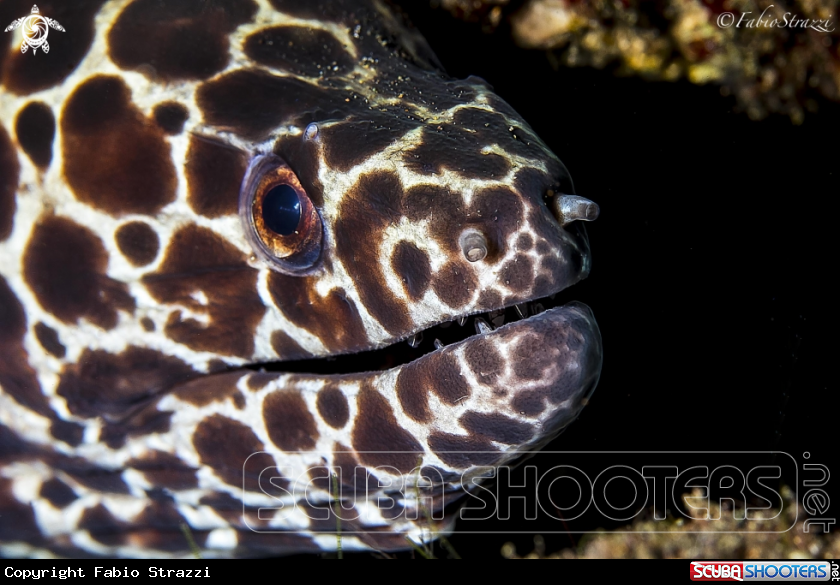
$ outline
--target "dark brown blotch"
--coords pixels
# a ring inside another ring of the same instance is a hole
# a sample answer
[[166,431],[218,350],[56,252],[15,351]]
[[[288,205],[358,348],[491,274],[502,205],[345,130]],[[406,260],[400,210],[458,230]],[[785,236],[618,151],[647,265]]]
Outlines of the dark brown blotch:
[[290,360],[299,359],[313,356],[301,347],[298,342],[282,330],[275,330],[271,336],[271,344],[272,348],[281,360]]
[[116,450],[124,446],[127,437],[141,436],[168,432],[170,429],[172,412],[158,410],[156,402],[152,401],[133,410],[128,418],[110,417],[114,420],[105,419],[105,424],[100,432],[99,442],[103,443]]
[[410,188],[405,192],[405,196],[403,200],[402,210],[408,219],[414,222],[418,222],[431,216],[435,216],[435,222],[446,221],[447,217],[446,213],[442,214],[434,213],[442,203],[447,203],[455,201],[458,197],[447,189],[436,185],[420,184]]
[[504,254],[507,247],[507,243],[513,234],[520,229],[524,215],[522,199],[518,193],[506,187],[489,187],[476,192],[470,211],[470,219],[480,223],[493,251],[500,256]]
[[405,162],[419,172],[439,174],[445,167],[466,177],[487,179],[500,178],[508,173],[510,165],[506,158],[498,154],[481,152],[484,148],[496,144],[500,145],[505,151],[514,154],[536,153],[512,136],[506,120],[499,114],[478,108],[461,108],[454,114],[452,122],[424,128],[421,144],[404,153]]
[[468,366],[480,383],[489,386],[494,386],[499,378],[504,374],[505,366],[505,361],[492,340],[485,338],[471,340],[466,346],[464,353],[464,357]]
[[35,518],[34,510],[31,504],[24,504],[17,500],[12,491],[12,481],[0,476],[0,517],[2,521],[0,525],[0,542],[28,542],[36,545],[41,544],[43,540]]
[[559,172],[552,176],[540,169],[529,167],[524,167],[517,172],[514,181],[514,187],[518,192],[535,201],[550,195],[549,191],[557,193],[575,194],[574,188],[569,173],[559,161],[551,160],[548,165],[550,172],[559,168]]
[[534,283],[533,262],[531,258],[523,254],[518,254],[504,265],[500,273],[499,277],[506,287],[518,293],[525,293],[532,289]]
[[391,407],[385,398],[369,384],[363,384],[357,398],[358,412],[352,434],[352,443],[362,463],[375,466],[391,466],[406,474],[421,462],[424,450],[415,437],[398,423]]
[[231,397],[237,392],[237,384],[239,380],[247,372],[241,371],[204,376],[189,381],[179,386],[175,393],[178,398],[191,404],[202,407],[215,402],[221,402]]
[[326,423],[332,427],[338,429],[343,428],[347,423],[349,419],[349,405],[345,396],[338,386],[328,382],[318,393],[316,400],[316,405],[319,413]]
[[185,106],[177,102],[170,101],[157,104],[153,110],[153,117],[158,126],[167,134],[174,135],[180,134],[186,121],[189,117],[189,112]]
[[396,382],[396,392],[401,405],[408,416],[419,422],[428,422],[431,416],[428,406],[428,392],[434,392],[445,404],[454,405],[470,396],[471,389],[461,372],[457,359],[449,348],[430,354],[403,367]]
[[248,387],[252,391],[259,391],[278,378],[277,374],[265,372],[251,372],[246,382]]
[[13,461],[23,458],[31,458],[40,451],[39,447],[31,443],[26,442],[15,432],[5,425],[0,424],[0,462],[4,464]]
[[338,468],[340,475],[340,485],[354,488],[358,494],[367,494],[369,490],[374,492],[378,487],[379,480],[357,461],[351,449],[339,443],[335,443],[333,449],[333,466]]
[[[131,543],[143,550],[154,550],[185,554],[190,551],[191,547],[202,547],[205,543],[209,531],[197,529],[189,526],[185,519],[171,502],[163,499],[150,502],[137,517],[133,519],[131,530]],[[185,537],[185,527],[189,528],[190,540]],[[148,496],[153,499],[152,493]]]
[[336,248],[339,259],[356,284],[360,299],[370,314],[392,335],[403,336],[412,326],[404,305],[390,290],[378,261],[378,252],[385,228],[399,221],[402,215],[401,211],[403,192],[399,178],[394,173],[376,172],[363,175],[341,202],[335,227]]
[[121,13],[109,32],[108,41],[112,60],[122,69],[138,69],[148,76],[166,80],[205,79],[223,70],[228,62],[229,34],[240,25],[251,20],[258,7],[250,0],[215,0],[208,2],[200,0],[185,0],[169,3],[162,3],[155,0],[135,0]]
[[42,483],[39,493],[40,497],[46,499],[54,507],[58,509],[63,509],[78,498],[74,491],[68,485],[57,478],[52,478]]
[[[265,311],[256,288],[257,271],[248,265],[242,253],[234,246],[207,228],[191,225],[181,229],[172,236],[163,261],[156,272],[144,275],[142,281],[157,302],[182,304],[197,312],[206,313],[209,317],[209,324],[183,317],[180,311],[172,311],[165,327],[166,336],[197,351],[206,351],[248,358],[254,352],[254,332]],[[201,290],[208,299],[207,305],[199,303],[192,295]]]
[[103,329],[111,329],[117,324],[117,310],[133,311],[135,304],[125,284],[112,279],[106,275],[108,263],[107,251],[98,237],[91,231],[67,218],[55,216],[40,217],[33,231],[24,254],[24,277],[43,308],[65,323],[74,323],[83,316]]
[[[260,473],[264,470],[276,467],[276,463],[270,455],[263,452],[264,446],[251,429],[240,422],[215,414],[202,421],[197,427],[193,436],[193,443],[202,463],[213,469],[216,475],[226,483],[235,487],[242,487],[244,482],[245,489],[252,491],[260,491]],[[250,473],[242,473],[247,464],[247,470],[254,470]]]
[[[260,529],[265,530],[269,529],[268,522],[274,515],[276,509],[270,508],[259,508],[245,505],[241,500],[232,497],[224,492],[215,492],[201,497],[199,504],[211,507],[216,513],[228,522],[231,527],[239,529]],[[240,539],[239,546],[243,544]]]
[[428,255],[412,243],[407,241],[400,241],[393,252],[392,261],[392,268],[402,281],[407,293],[412,300],[418,300],[423,296],[428,288],[431,277],[431,266]]
[[445,349],[443,351],[432,354],[423,362],[423,367],[427,368],[426,377],[433,392],[446,404],[453,405],[467,398],[471,395],[470,387],[462,374],[457,359],[452,351]]
[[[268,288],[276,306],[289,321],[318,337],[328,350],[334,353],[364,350],[367,344],[367,335],[355,302],[348,297],[344,289],[338,288],[332,290],[324,296],[320,295],[315,287],[318,277],[298,277],[272,272],[268,278]],[[286,343],[278,348],[290,352],[296,352],[295,348]],[[299,354],[292,353],[289,357],[307,356],[306,352]],[[274,349],[285,359],[289,359],[276,348]],[[283,342],[289,341],[280,337]]]
[[115,234],[115,239],[120,252],[135,266],[143,266],[152,262],[157,256],[159,248],[159,239],[154,229],[145,222],[137,221],[120,225]]
[[208,374],[214,374],[219,373],[226,372],[232,369],[231,365],[221,359],[215,358],[208,361],[206,365],[206,370]]
[[74,458],[65,458],[55,462],[55,467],[60,469],[75,481],[93,491],[120,494],[129,494],[128,485],[122,480],[122,469],[108,469],[96,466],[85,460]]
[[127,461],[126,466],[140,471],[151,485],[174,490],[183,490],[197,487],[198,481],[196,474],[197,470],[191,467],[182,461],[176,456],[162,451],[153,450],[142,457]]
[[434,432],[429,435],[428,442],[429,446],[442,461],[455,468],[465,468],[475,465],[491,465],[499,459],[500,455],[495,447],[484,437],[454,435],[441,432]]
[[76,363],[66,365],[62,371],[56,393],[67,400],[68,409],[75,415],[89,417],[103,416],[107,418],[122,417],[129,411],[145,404],[159,395],[199,374],[188,365],[177,358],[146,348],[130,346],[117,355],[101,350],[85,349]]
[[294,74],[312,77],[324,77],[344,72],[353,65],[353,59],[334,36],[326,31],[310,27],[288,26],[277,26],[259,30],[248,37],[244,44],[244,51],[250,58],[260,64],[290,72]]
[[533,246],[533,237],[527,233],[523,233],[518,236],[516,243],[516,251],[528,252]]
[[542,336],[535,332],[522,335],[511,350],[511,360],[515,375],[523,380],[542,380],[545,376],[545,370],[555,365],[556,357],[545,348],[552,347]]
[[272,442],[281,449],[288,452],[313,450],[319,436],[317,425],[302,396],[299,392],[291,390],[280,390],[268,395],[265,399],[263,405],[263,416],[267,431]]
[[293,122],[304,125],[315,119],[315,114],[336,104],[336,91],[318,87],[295,78],[275,76],[264,71],[252,69],[234,71],[199,86],[196,97],[206,123],[224,130],[234,132],[246,138],[257,140],[267,137],[280,124]]
[[247,168],[247,154],[235,148],[197,135],[192,135],[187,153],[185,170],[188,184],[188,203],[195,212],[208,217],[216,217],[237,213],[240,187]]
[[396,380],[395,391],[401,406],[406,415],[418,422],[425,423],[431,419],[431,412],[428,406],[428,393],[430,389],[429,378],[430,371],[422,363],[416,364],[409,364],[401,369]]
[[244,396],[241,391],[237,389],[230,397],[231,401],[238,410],[242,410],[246,405],[246,400]]
[[35,165],[43,169],[48,166],[52,158],[52,148],[55,131],[55,118],[50,108],[42,102],[30,102],[20,111],[17,117],[15,130],[18,142],[23,150]]
[[503,300],[499,292],[493,289],[485,289],[480,294],[475,306],[478,308],[485,310],[493,310],[503,308],[506,304]]
[[525,391],[517,394],[511,402],[511,408],[520,414],[531,418],[539,416],[545,409],[545,393],[540,391],[533,390],[531,391]]
[[439,175],[446,168],[466,178],[485,179],[502,179],[507,173],[511,164],[503,157],[494,153],[481,153],[484,144],[473,144],[473,136],[451,139],[441,138],[436,131],[426,128],[424,132],[421,144],[404,153],[404,160],[409,168],[420,173]]
[[84,436],[85,427],[77,423],[71,421],[67,421],[56,418],[52,423],[50,427],[50,433],[53,437],[74,447],[80,445]]
[[28,354],[23,345],[23,338],[27,330],[26,316],[22,305],[3,277],[0,275],[0,388],[21,405],[45,417],[55,418],[47,399],[42,392],[35,372],[28,362]]
[[329,125],[321,131],[321,137],[324,147],[326,163],[329,167],[341,171],[349,170],[403,137],[412,126],[401,120],[401,111],[390,112],[371,113],[372,117],[361,120],[351,119]]
[[470,411],[463,414],[459,420],[460,424],[471,433],[484,436],[493,441],[512,445],[517,444],[524,444],[534,436],[534,426],[521,422],[498,413],[482,413]]
[[169,146],[161,129],[149,123],[131,101],[131,93],[124,81],[117,77],[101,75],[87,80],[72,93],[65,106],[61,120],[64,174],[77,199],[115,216],[130,213],[154,215],[165,205],[174,200],[177,182]]
[[154,332],[156,328],[154,321],[150,318],[146,316],[146,317],[141,318],[140,323],[143,329],[148,332]]
[[92,538],[98,542],[107,546],[119,546],[125,544],[126,533],[128,526],[116,518],[101,504],[97,504],[95,507],[85,510],[79,522],[79,528],[87,530]]
[[433,288],[440,299],[449,306],[455,309],[462,307],[470,301],[478,286],[478,282],[473,272],[464,261],[451,261],[446,264],[434,275]]
[[11,234],[16,207],[16,194],[18,183],[19,166],[16,152],[7,133],[0,123],[0,241],[4,240]]
[[66,348],[60,341],[57,331],[42,322],[37,322],[34,327],[34,332],[39,343],[45,351],[58,358],[63,358],[66,353]]

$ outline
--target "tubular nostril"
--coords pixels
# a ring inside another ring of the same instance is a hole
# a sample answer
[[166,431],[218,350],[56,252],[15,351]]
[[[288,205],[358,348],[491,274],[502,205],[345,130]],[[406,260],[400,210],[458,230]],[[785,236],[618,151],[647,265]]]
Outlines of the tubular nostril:
[[484,235],[475,230],[466,230],[461,234],[460,241],[460,246],[467,260],[471,262],[476,262],[485,258],[488,253],[488,244]]
[[561,226],[564,226],[575,221],[594,221],[599,216],[600,210],[598,205],[592,201],[585,198],[573,195],[559,194],[550,201],[550,207]]

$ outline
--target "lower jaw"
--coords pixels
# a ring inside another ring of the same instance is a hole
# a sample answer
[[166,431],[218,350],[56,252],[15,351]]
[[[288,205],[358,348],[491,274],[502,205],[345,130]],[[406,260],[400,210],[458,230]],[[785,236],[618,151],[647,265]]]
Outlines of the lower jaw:
[[348,401],[357,403],[358,415],[344,444],[352,444],[364,464],[377,465],[379,454],[365,460],[364,452],[380,453],[392,450],[416,453],[403,462],[408,470],[416,465],[416,456],[425,452],[439,458],[443,467],[456,471],[484,465],[499,465],[546,443],[578,416],[594,390],[600,376],[602,356],[601,336],[590,308],[580,302],[570,302],[482,334],[473,335],[388,370],[334,374],[314,373],[285,376],[293,368],[285,367],[268,391],[318,392],[327,385],[342,392]]

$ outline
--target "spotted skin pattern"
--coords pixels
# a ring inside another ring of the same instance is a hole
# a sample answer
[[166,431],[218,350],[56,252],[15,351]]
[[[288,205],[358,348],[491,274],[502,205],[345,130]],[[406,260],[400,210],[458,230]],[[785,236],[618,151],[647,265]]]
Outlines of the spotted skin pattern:
[[[0,552],[6,555],[189,556],[183,524],[206,556],[248,556],[335,549],[336,512],[342,516],[342,548],[392,550],[428,539],[452,526],[441,508],[464,493],[460,478],[474,478],[541,445],[576,417],[598,380],[602,342],[587,306],[574,302],[441,348],[403,365],[379,372],[327,375],[259,371],[257,365],[384,348],[438,324],[551,295],[587,276],[590,262],[586,235],[576,222],[562,226],[546,204],[551,193],[573,192],[565,167],[482,79],[449,79],[424,40],[389,7],[377,1],[222,0],[160,3],[155,0],[41,2],[41,11],[67,27],[49,55],[21,55],[9,34],[0,43],[0,524]],[[324,239],[316,264],[302,273],[290,274],[256,251],[241,212],[240,189],[254,159],[274,154],[293,171],[321,218]],[[487,255],[469,262],[458,239],[467,228],[483,235]],[[0,22],[26,13],[25,1],[0,4]],[[404,477],[412,489],[394,489]]]

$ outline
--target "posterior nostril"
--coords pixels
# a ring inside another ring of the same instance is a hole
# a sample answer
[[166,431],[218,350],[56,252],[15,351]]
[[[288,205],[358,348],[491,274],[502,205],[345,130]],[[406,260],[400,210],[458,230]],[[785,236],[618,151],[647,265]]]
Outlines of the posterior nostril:
[[485,258],[488,253],[488,244],[484,235],[475,230],[468,230],[463,232],[460,238],[460,246],[467,260],[471,262],[476,262]]
[[574,221],[594,221],[599,216],[600,210],[598,205],[592,201],[585,198],[573,195],[566,195],[561,193],[554,197],[550,202],[550,208],[562,227]]

